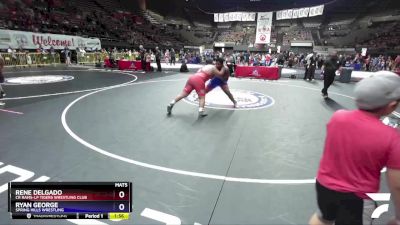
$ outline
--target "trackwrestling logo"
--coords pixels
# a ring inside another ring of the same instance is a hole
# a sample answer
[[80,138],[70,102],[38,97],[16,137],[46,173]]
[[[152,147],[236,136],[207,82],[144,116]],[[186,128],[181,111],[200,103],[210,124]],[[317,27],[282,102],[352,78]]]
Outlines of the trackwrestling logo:
[[[232,94],[237,102],[237,107],[233,109],[233,104],[224,92],[220,89],[216,89],[207,94],[206,99],[206,107],[209,108],[219,109],[242,110],[260,109],[272,106],[275,102],[273,98],[268,96],[261,93],[251,91],[241,90],[230,90]],[[194,105],[198,105],[198,95],[193,91],[189,96],[185,98],[185,101],[189,103]]]
[[34,76],[14,77],[8,78],[4,81],[6,85],[22,85],[39,84],[43,84],[61,82],[69,81],[74,79],[74,77],[73,76],[61,75],[45,75],[43,76]]

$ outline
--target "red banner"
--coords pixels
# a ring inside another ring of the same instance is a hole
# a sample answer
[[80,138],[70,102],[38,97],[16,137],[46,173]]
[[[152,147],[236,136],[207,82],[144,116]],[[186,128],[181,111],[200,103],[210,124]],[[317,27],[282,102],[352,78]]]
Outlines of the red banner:
[[235,77],[242,78],[254,78],[259,79],[278,80],[280,77],[279,72],[279,68],[277,67],[254,66],[236,66],[235,73]]
[[[118,69],[121,70],[142,70],[141,61],[134,61],[120,60],[116,63],[118,64]],[[105,59],[104,62],[105,66],[110,68],[113,67],[109,61],[109,59]],[[150,63],[146,63],[146,71],[150,71]]]
[[118,62],[118,66],[119,70],[140,70],[142,69],[141,62],[142,61],[131,61],[119,60]]

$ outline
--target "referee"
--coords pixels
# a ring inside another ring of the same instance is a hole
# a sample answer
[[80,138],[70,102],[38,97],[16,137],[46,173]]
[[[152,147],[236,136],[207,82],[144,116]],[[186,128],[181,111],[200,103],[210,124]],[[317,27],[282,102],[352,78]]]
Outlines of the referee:
[[330,55],[330,56],[324,63],[323,68],[322,66],[322,71],[324,71],[324,87],[321,92],[322,92],[322,96],[325,98],[328,98],[328,89],[332,84],[334,81],[336,74],[335,74],[338,69],[340,68],[339,61],[336,51]]
[[[376,204],[369,198],[368,193],[379,193],[381,171],[385,166],[387,170],[387,182],[395,210],[395,217],[388,224],[393,225],[400,225],[400,134],[399,130],[383,124],[379,118],[391,114],[400,105],[400,76],[390,72],[386,71],[376,73],[373,77],[365,78],[357,84],[354,91],[357,110],[340,110],[335,112],[328,123],[324,149],[317,174],[316,183],[317,200],[319,211],[311,217],[309,224],[314,225],[332,224],[339,225],[366,225],[371,224],[371,216]],[[372,210],[366,213],[365,209]]]
[[146,71],[146,51],[142,45],[140,45],[139,50],[140,48],[140,52],[141,66],[143,71]]
[[161,64],[161,50],[160,52],[159,47],[156,47],[156,53],[155,55],[157,67],[157,71],[160,72],[162,71]]

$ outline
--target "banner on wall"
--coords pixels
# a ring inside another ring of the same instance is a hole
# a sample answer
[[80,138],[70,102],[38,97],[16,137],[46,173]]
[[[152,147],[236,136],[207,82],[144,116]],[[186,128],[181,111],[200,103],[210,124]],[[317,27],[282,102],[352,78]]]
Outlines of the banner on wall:
[[317,7],[316,14],[317,16],[322,15],[323,15],[324,7],[324,5],[321,5]]
[[293,9],[289,10],[287,10],[287,17],[288,19],[292,19],[293,11]]
[[218,16],[219,18],[218,22],[223,22],[224,20],[223,14],[221,13],[219,13]]
[[294,9],[292,15],[292,19],[294,19],[298,18],[299,14],[299,9]]
[[367,54],[367,48],[362,48],[362,52],[361,55],[365,57]]
[[229,18],[229,13],[224,13],[224,22],[229,22],[230,21]]
[[[250,21],[255,21],[256,19],[256,13],[250,13]],[[271,13],[272,15],[272,12]]]
[[239,12],[237,14],[237,21],[242,21],[242,14],[243,13]]
[[258,13],[257,24],[256,36],[256,40],[255,43],[258,44],[269,44],[270,42],[271,35],[272,17],[273,13],[271,12],[267,12],[265,13]]
[[285,10],[281,10],[276,12],[276,20],[293,19],[318,16],[321,15],[323,15],[324,7],[324,5],[318,5],[320,6],[316,6],[308,8],[309,7],[303,8],[293,9]]
[[319,6],[311,7],[309,11],[309,17],[318,16],[323,14],[324,6],[325,5],[321,5]]
[[232,12],[233,13],[229,13],[229,21],[234,21],[234,13]]
[[94,50],[101,50],[101,44],[100,39],[96,38],[85,38],[77,36],[64,35],[44,33],[37,33],[21,31],[7,30],[0,29],[0,49],[8,49],[10,46],[15,49],[36,49],[42,47],[45,49],[49,49],[52,47],[55,49],[63,49],[67,47],[70,49],[82,48],[86,48]]
[[281,20],[282,18],[282,11],[277,11],[276,14],[276,20]]
[[227,13],[215,13],[214,16],[214,22],[225,22],[244,21],[255,21],[256,17],[256,13],[250,12],[231,12]]

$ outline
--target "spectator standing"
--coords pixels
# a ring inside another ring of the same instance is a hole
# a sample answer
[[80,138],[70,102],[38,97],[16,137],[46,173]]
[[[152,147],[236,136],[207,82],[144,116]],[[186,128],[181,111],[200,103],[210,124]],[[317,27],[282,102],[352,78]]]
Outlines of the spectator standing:
[[51,46],[50,50],[51,60],[52,62],[50,63],[55,63],[55,50],[53,46]]
[[140,48],[139,52],[140,50],[140,54],[141,66],[143,71],[146,71],[146,51],[142,45],[141,44],[139,48]]
[[13,49],[10,45],[7,51],[11,56],[11,63],[14,67],[15,69],[17,66],[17,58],[16,51],[17,50]]
[[339,60],[336,53],[332,53],[330,57],[326,60],[322,69],[324,73],[324,87],[322,90],[322,95],[324,98],[328,98],[328,90],[334,81],[336,74],[336,70],[338,70],[340,66],[339,61]]
[[[65,47],[63,51],[65,58],[65,62],[66,66],[72,65],[71,64],[71,52],[68,47]],[[110,60],[111,62],[111,59]]]
[[171,55],[171,66],[172,64],[175,65],[176,61],[176,55],[174,54],[176,54],[174,49],[172,48],[170,53]]
[[164,56],[166,64],[167,64],[167,66],[170,61],[170,57],[171,59],[170,54],[170,53],[168,49],[165,51],[165,55]]
[[365,60],[365,65],[366,71],[370,71],[371,57],[369,54]]
[[160,52],[159,47],[156,47],[156,51],[155,55],[157,67],[157,71],[160,72],[162,71],[161,64],[161,50]]
[[363,212],[367,207],[373,209],[377,206],[366,194],[379,192],[380,179],[382,167],[387,167],[386,173],[388,186],[394,203],[395,211],[395,217],[389,223],[390,225],[400,224],[400,135],[399,131],[382,123],[380,118],[390,114],[400,105],[400,77],[390,72],[379,72],[374,76],[363,79],[355,87],[355,99],[358,110],[340,110],[335,112],[327,125],[327,131],[324,150],[318,171],[316,181],[317,200],[319,212],[313,215],[309,221],[310,225],[334,224],[339,225],[347,224],[352,225],[373,224],[369,217],[367,223],[363,223]]

